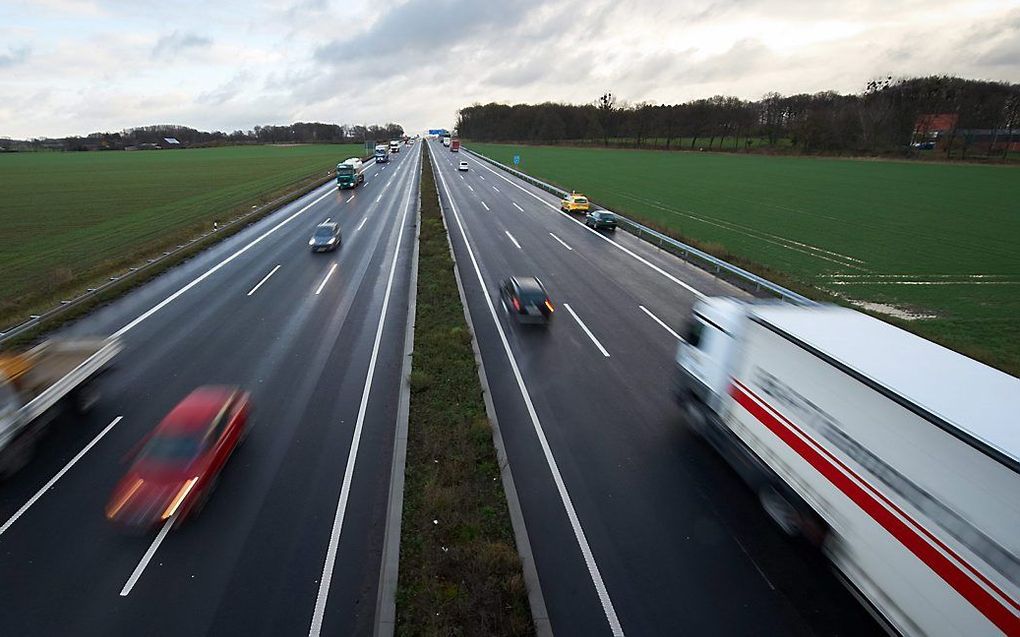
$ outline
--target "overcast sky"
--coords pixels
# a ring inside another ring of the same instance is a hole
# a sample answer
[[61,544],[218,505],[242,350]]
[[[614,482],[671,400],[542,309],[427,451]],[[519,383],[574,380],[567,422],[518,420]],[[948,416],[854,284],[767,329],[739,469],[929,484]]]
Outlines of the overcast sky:
[[278,1],[0,0],[0,136],[25,137],[83,134],[157,123],[176,123],[207,130],[249,129],[255,125],[313,121],[344,123],[400,123],[409,131],[452,126],[458,109],[476,102],[591,101],[608,89],[627,102],[671,103],[720,94],[756,99],[766,92],[859,91],[872,77],[947,74],[1020,83],[1020,0],[796,0],[712,0],[578,0],[485,2],[481,0],[284,0]]

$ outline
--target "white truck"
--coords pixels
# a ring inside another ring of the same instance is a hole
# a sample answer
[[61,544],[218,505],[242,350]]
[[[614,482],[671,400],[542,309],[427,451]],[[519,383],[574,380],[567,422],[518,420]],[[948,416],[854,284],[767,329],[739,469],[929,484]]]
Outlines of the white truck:
[[887,625],[905,635],[1020,635],[1020,380],[862,313],[835,306],[804,307],[777,303],[753,303],[710,297],[696,304],[686,338],[677,349],[677,395],[691,427],[704,436],[757,492],[765,512],[785,531],[817,542],[857,592]]
[[121,350],[121,344],[116,338],[104,339],[68,339],[47,341],[24,353],[12,354],[8,353],[0,354],[0,478],[9,477],[28,462],[39,438],[53,419],[67,406],[79,413],[87,411],[98,400],[98,392],[93,382]]
[[391,153],[400,153],[401,144],[399,140],[392,140],[389,145],[389,149]]

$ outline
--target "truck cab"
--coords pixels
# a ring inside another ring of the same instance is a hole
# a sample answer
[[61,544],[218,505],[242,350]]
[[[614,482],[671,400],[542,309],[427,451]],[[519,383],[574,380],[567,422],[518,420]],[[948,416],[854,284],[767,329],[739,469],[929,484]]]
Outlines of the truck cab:
[[678,399],[695,398],[714,410],[720,405],[728,390],[730,370],[734,365],[737,354],[739,336],[745,311],[743,304],[729,298],[710,298],[698,302],[694,307],[683,341],[678,346],[676,361],[679,374],[677,387]]
[[355,188],[359,183],[364,183],[364,171],[362,161],[358,158],[351,158],[337,165],[336,170],[337,189]]
[[400,143],[397,139],[390,142],[389,149],[391,153],[400,153]]
[[377,163],[389,163],[389,158],[388,147],[385,145],[377,145],[374,150],[374,158]]

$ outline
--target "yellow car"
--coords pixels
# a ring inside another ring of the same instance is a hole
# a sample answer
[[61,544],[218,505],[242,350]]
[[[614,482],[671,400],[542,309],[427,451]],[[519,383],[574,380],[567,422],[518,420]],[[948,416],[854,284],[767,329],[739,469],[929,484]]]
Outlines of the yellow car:
[[561,200],[561,210],[565,212],[582,212],[587,213],[589,210],[589,204],[588,199],[584,195],[573,192],[565,198]]

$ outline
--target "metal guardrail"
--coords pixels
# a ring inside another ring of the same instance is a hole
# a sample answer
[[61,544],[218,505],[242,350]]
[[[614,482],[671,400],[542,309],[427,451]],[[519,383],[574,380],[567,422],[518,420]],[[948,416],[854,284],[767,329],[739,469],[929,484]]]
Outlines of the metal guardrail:
[[[614,213],[623,228],[640,238],[677,254],[686,260],[698,260],[701,266],[718,274],[724,272],[754,286],[755,290],[765,290],[788,302],[799,305],[816,305],[816,302],[806,297],[697,248],[684,243],[602,206],[596,208]],[[476,157],[501,169],[533,185],[559,197],[563,197],[568,193],[564,190],[528,175],[479,153],[466,148],[462,144],[461,149]]]
[[[162,255],[147,260],[145,264],[129,268],[127,272],[109,277],[108,281],[94,288],[87,288],[86,291],[73,298],[61,301],[58,305],[40,314],[30,316],[26,321],[0,331],[0,344],[32,329],[82,303],[96,297],[106,290],[140,274],[159,264],[165,259],[185,250],[195,243],[244,221],[253,216],[287,203],[289,198],[293,198],[294,192],[290,192],[274,200],[253,208],[241,215],[221,224],[216,223],[214,229],[197,236],[171,250],[164,251]],[[307,189],[299,197],[328,183],[334,178],[331,169],[321,182]],[[375,160],[370,157],[365,163],[366,168]]]

